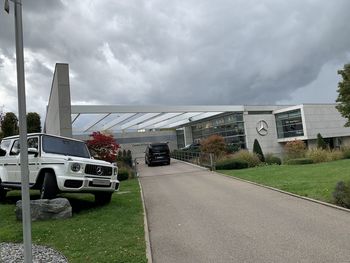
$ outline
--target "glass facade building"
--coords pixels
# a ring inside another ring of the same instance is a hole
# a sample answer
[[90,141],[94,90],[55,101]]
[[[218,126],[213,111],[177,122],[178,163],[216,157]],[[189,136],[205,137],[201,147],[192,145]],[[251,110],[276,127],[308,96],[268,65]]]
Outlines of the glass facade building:
[[301,111],[302,110],[299,109],[291,111],[276,114],[275,116],[276,120],[277,134],[278,138],[285,138],[303,136],[304,134],[303,126],[302,121]]
[[234,145],[244,149],[246,148],[245,131],[244,127],[243,114],[242,112],[235,112],[231,113],[216,117],[216,118],[196,123],[196,124],[191,126],[192,130],[193,141],[197,142],[210,136],[215,134],[224,137],[226,143],[230,145]]

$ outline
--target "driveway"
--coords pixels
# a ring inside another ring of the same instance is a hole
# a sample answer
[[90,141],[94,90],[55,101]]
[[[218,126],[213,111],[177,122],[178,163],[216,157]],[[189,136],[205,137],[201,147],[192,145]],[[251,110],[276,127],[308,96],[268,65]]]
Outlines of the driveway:
[[158,263],[203,262],[333,262],[350,262],[350,213],[321,205],[233,179],[184,163],[172,160],[171,166],[162,166],[150,167],[140,164],[139,169],[147,213],[150,234],[151,248],[154,262]]

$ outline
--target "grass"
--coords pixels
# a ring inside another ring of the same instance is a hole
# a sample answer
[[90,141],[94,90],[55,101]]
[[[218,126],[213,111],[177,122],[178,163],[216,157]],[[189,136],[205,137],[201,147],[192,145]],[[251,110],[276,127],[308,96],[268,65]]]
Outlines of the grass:
[[[93,195],[89,194],[76,194],[64,195],[71,203],[73,210],[73,218],[62,220],[53,220],[37,222],[32,222],[32,237],[33,243],[50,246],[64,254],[68,259],[70,263],[79,262],[138,262],[146,262],[144,232],[143,212],[138,181],[135,179],[122,182],[120,193],[114,193],[110,204],[100,207],[95,205]],[[16,221],[14,210],[16,201],[20,199],[20,192],[8,192],[8,203],[0,205],[0,242],[22,242],[22,226],[21,222]],[[31,196],[32,200],[38,196]]]
[[277,188],[289,192],[308,197],[327,202],[334,203],[332,193],[337,182],[343,180],[350,180],[350,160],[341,160],[337,161],[316,164],[300,165],[277,165],[258,167],[240,170],[227,170],[217,171],[225,174],[261,184]]

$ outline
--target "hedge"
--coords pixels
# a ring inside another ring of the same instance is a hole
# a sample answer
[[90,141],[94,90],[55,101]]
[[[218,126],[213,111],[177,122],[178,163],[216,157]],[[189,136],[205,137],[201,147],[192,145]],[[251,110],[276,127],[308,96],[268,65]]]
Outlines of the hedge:
[[296,159],[291,159],[286,162],[287,165],[297,165],[312,164],[313,162],[313,160],[309,158],[298,158]]
[[248,163],[245,161],[244,161],[237,159],[228,159],[226,160],[220,161],[216,163],[216,169],[219,170],[226,170],[237,169],[241,169],[248,168]]

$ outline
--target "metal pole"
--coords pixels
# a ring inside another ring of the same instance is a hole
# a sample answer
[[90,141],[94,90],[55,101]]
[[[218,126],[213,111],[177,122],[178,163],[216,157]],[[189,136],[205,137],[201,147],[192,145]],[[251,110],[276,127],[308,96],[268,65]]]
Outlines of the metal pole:
[[22,13],[22,5],[21,0],[14,0],[15,10],[15,24],[16,46],[17,74],[18,96],[19,123],[20,145],[21,180],[22,208],[23,232],[24,254],[24,263],[32,263],[32,251],[31,222],[30,205],[29,182],[28,156],[27,133],[26,107],[25,84],[24,64],[23,43]]

